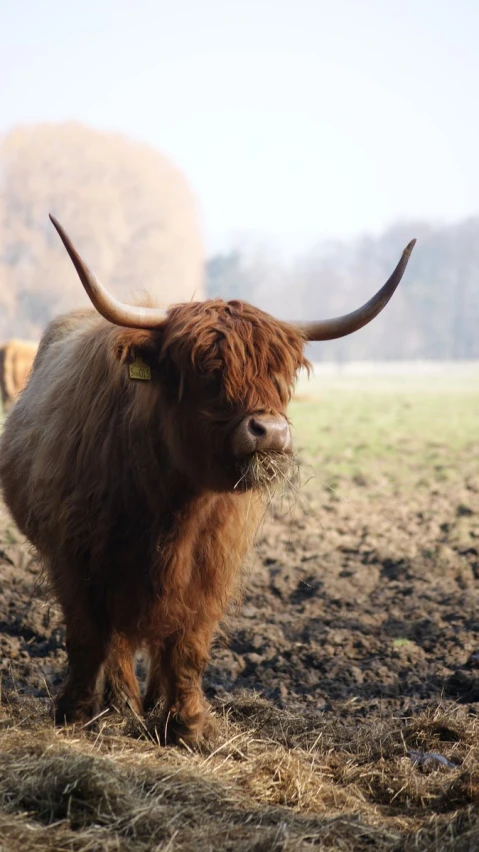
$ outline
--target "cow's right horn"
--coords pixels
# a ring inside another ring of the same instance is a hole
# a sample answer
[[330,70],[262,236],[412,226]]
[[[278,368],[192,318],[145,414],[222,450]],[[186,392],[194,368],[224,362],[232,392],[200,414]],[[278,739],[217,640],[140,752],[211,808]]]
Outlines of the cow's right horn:
[[131,306],[123,303],[111,296],[105,289],[83,259],[74,246],[66,232],[54,216],[50,214],[50,218],[60,237],[73,263],[81,281],[93,305],[102,316],[113,324],[127,327],[144,329],[157,327],[165,317],[165,311],[157,308],[136,306]]
[[383,286],[366,304],[354,311],[344,316],[314,322],[299,322],[295,324],[301,331],[306,339],[310,341],[321,341],[335,339],[348,335],[360,329],[377,316],[390,300],[400,281],[405,270],[416,241],[414,238],[405,248],[399,261],[391,276]]

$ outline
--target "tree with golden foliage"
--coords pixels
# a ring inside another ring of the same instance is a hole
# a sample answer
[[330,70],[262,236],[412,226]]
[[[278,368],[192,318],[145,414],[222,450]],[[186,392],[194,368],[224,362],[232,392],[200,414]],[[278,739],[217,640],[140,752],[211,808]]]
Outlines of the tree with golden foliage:
[[203,297],[203,251],[195,200],[183,174],[157,151],[117,134],[101,132],[69,121],[61,124],[44,124],[15,128],[0,141],[0,340],[13,335],[38,339],[50,318],[60,312],[87,304],[88,300],[61,243],[48,218],[50,211],[60,220],[91,267],[117,297],[130,302],[147,292],[159,305]]

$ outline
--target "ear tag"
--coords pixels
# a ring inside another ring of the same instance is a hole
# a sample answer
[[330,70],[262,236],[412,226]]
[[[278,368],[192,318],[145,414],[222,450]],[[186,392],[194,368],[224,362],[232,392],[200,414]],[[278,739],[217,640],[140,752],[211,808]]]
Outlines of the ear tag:
[[144,362],[140,355],[136,353],[135,358],[133,362],[129,364],[129,375],[130,379],[147,381],[151,380],[151,370],[149,366]]

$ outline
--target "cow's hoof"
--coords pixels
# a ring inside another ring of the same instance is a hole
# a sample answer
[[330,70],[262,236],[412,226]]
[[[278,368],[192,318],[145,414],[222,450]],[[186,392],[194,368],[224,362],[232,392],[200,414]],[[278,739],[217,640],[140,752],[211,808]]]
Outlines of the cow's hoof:
[[209,711],[205,711],[192,717],[185,718],[176,713],[170,713],[163,715],[161,722],[157,729],[162,744],[169,745],[185,745],[189,747],[199,747],[203,743],[207,742],[213,739],[216,733],[217,729],[216,721]]
[[97,702],[74,702],[66,696],[59,696],[55,702],[54,707],[54,721],[56,726],[73,725],[85,725],[92,721],[98,714],[98,707]]

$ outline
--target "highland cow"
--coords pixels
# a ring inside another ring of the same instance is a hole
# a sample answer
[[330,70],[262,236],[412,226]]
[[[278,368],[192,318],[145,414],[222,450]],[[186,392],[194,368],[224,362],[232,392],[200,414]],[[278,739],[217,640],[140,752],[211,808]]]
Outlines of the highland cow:
[[[390,299],[404,272],[415,241],[410,242],[389,281],[366,305],[351,314],[331,320],[299,324],[283,322],[242,301],[209,300],[172,306],[166,312],[153,307],[129,307],[110,296],[83,261],[59,223],[52,219],[96,310],[75,312],[53,320],[42,339],[29,382],[7,421],[0,448],[0,474],[4,497],[19,528],[35,546],[47,570],[65,619],[68,674],[54,705],[57,722],[86,722],[107,703],[129,705],[137,714],[161,705],[168,739],[193,741],[208,734],[211,721],[201,684],[213,636],[238,586],[243,559],[252,541],[265,501],[258,470],[273,475],[292,456],[292,442],[286,410],[298,370],[307,365],[303,349],[307,340],[326,340],[349,334],[372,320]],[[142,647],[149,653],[149,671],[145,695],[142,701],[134,669],[134,654]]]
[[0,347],[0,389],[4,411],[8,411],[25,385],[31,370],[38,346],[35,342],[12,339]]

